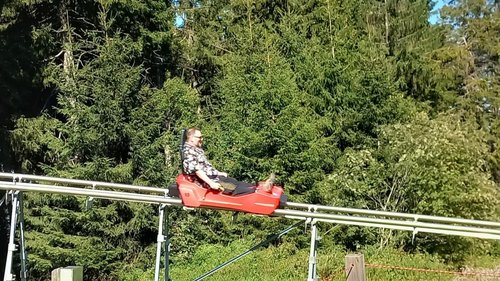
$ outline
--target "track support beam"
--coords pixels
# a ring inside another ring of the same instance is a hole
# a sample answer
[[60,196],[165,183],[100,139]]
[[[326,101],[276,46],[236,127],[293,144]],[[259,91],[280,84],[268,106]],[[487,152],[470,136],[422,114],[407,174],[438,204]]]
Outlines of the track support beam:
[[310,247],[309,262],[308,277],[307,281],[316,281],[318,280],[317,273],[317,248],[318,236],[317,229],[316,220],[312,219],[310,223],[311,223],[311,238]]
[[170,241],[168,235],[168,214],[167,210],[168,206],[165,204],[161,204],[159,207],[159,223],[157,239],[157,247],[155,269],[155,275],[154,280],[159,281],[160,277],[160,270],[161,260],[162,254],[161,256],[162,245],[164,249],[164,273],[165,271],[164,280],[167,281],[171,281],[169,274],[169,263]]
[[13,260],[14,252],[18,250],[18,247],[15,243],[16,228],[19,224],[19,230],[20,236],[19,240],[20,246],[20,257],[21,261],[20,280],[25,281],[27,280],[27,261],[25,248],[24,231],[23,199],[23,194],[19,191],[9,191],[5,198],[7,202],[10,195],[12,205],[11,210],[11,214],[8,249],[5,266],[3,281],[16,281],[16,275],[12,273],[13,269]]

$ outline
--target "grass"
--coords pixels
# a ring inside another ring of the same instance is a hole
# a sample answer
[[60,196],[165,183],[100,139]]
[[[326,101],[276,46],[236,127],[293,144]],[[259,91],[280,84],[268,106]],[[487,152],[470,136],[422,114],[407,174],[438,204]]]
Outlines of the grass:
[[[277,247],[273,246],[253,252],[203,280],[216,281],[241,280],[245,281],[276,280],[285,281],[306,280],[308,271],[309,249],[298,249],[291,242],[285,242]],[[243,252],[252,246],[251,242],[240,240],[227,245],[203,245],[193,255],[189,262],[176,262],[174,256],[170,268],[170,275],[172,280],[193,280],[206,272]],[[424,269],[452,271],[457,271],[456,266],[445,263],[435,255],[423,254],[408,254],[400,250],[387,248],[381,250],[374,247],[368,247],[361,251],[367,264],[377,264]],[[435,281],[448,280],[453,281],[492,280],[500,280],[492,277],[466,277],[440,273],[367,267],[365,268],[367,280],[373,281],[420,280]],[[345,281],[344,265],[346,252],[339,248],[332,249],[320,249],[317,256],[319,280],[341,280]],[[500,274],[500,256],[476,256],[469,258],[466,262],[466,271]],[[154,279],[154,270],[150,269],[146,271],[137,270],[125,273],[120,279],[126,281],[148,281]]]

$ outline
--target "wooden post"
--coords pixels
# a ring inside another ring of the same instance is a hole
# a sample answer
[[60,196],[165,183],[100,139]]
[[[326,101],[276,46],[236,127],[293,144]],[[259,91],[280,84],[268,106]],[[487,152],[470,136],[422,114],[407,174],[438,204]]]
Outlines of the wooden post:
[[350,254],[345,256],[345,264],[346,280],[349,281],[365,281],[366,279],[365,268],[364,258],[363,254]]
[[62,268],[58,268],[52,271],[51,274],[51,281],[83,281],[83,267],[81,266],[67,266],[69,267]]

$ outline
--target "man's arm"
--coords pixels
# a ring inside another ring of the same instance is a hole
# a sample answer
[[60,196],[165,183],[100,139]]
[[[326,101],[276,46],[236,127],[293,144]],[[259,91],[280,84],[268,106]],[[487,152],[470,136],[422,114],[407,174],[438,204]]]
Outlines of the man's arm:
[[199,178],[210,186],[210,188],[215,189],[222,190],[223,192],[224,188],[220,185],[220,183],[214,181],[207,176],[206,173],[201,170],[197,170],[195,173]]

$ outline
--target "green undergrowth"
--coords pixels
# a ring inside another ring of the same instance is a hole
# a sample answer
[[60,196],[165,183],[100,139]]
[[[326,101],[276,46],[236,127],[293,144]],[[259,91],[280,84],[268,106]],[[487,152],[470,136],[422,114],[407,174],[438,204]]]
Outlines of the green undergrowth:
[[[400,250],[388,248],[368,247],[358,252],[363,254],[367,265],[365,269],[368,280],[426,280],[430,281],[453,280],[492,280],[475,277],[462,277],[444,273],[413,271],[409,270],[377,268],[370,265],[385,265],[409,268],[445,271],[459,271],[462,267],[467,272],[500,273],[500,256],[482,256],[468,257],[466,261],[459,265],[446,263],[436,255],[421,253],[409,254]],[[309,249],[298,249],[292,242],[284,242],[280,245],[262,248],[243,257],[236,262],[227,266],[204,280],[216,281],[243,280],[249,281],[266,280],[278,280],[282,281],[293,280],[307,280]],[[189,261],[177,262],[173,256],[170,268],[171,280],[193,280],[217,266],[230,259],[237,256],[253,246],[252,242],[240,240],[226,245],[204,245],[198,248]],[[344,268],[346,252],[339,247],[334,246],[327,249],[319,248],[317,257],[319,280],[346,280]],[[120,279],[126,281],[148,281],[154,279],[154,267],[145,271],[137,269],[133,271],[124,272]],[[163,271],[160,280],[164,280]]]

